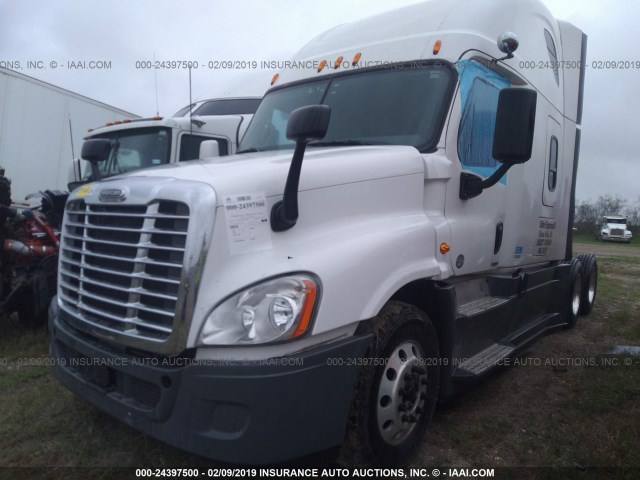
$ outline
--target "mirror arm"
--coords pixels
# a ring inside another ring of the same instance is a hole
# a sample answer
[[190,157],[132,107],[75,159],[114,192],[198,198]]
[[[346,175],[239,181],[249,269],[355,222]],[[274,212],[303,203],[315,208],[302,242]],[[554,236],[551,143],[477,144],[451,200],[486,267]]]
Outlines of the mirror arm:
[[91,175],[91,180],[94,181],[98,181],[102,179],[102,176],[99,168],[97,162],[90,161],[92,162],[89,162],[91,169],[92,174]]
[[306,142],[297,142],[287,178],[284,192],[282,200],[272,206],[270,222],[273,231],[278,232],[285,231],[291,228],[296,224],[298,217],[298,189],[303,157],[306,147]]
[[461,172],[459,198],[462,200],[467,200],[475,197],[481,194],[483,190],[491,187],[497,183],[513,164],[502,163],[500,167],[489,177],[483,180],[482,178],[474,174],[466,172]]

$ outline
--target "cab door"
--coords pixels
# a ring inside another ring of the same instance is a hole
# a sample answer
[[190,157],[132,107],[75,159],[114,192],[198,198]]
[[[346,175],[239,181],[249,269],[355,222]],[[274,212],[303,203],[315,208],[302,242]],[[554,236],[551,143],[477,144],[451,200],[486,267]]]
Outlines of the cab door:
[[505,174],[496,185],[483,191],[479,196],[465,200],[460,198],[460,173],[465,172],[487,179],[501,166],[492,156],[492,150],[498,101],[500,90],[510,86],[510,81],[475,61],[465,60],[458,63],[460,84],[453,111],[459,111],[461,116],[452,115],[446,141],[447,157],[454,159],[453,177],[446,193],[445,213],[451,229],[451,259],[453,271],[456,275],[464,275],[493,269],[498,265],[503,233],[505,228],[506,197],[510,173]]

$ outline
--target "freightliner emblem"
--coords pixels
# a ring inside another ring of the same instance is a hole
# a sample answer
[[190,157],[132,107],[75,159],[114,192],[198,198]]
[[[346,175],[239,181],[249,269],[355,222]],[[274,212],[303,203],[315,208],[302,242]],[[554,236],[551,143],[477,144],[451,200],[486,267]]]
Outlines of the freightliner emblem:
[[106,202],[120,202],[126,200],[126,195],[124,190],[119,188],[108,188],[106,189],[102,189],[99,194],[99,200]]

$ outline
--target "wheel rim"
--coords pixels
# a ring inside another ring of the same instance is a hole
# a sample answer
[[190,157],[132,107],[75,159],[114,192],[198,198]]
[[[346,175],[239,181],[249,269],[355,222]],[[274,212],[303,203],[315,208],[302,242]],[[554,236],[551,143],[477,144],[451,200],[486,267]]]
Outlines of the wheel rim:
[[423,413],[427,389],[427,371],[424,365],[424,353],[422,347],[414,341],[405,341],[395,348],[389,358],[382,375],[378,392],[376,409],[378,430],[384,441],[391,445],[397,445],[403,442],[412,432],[420,420]]
[[596,270],[592,269],[590,273],[589,283],[588,288],[588,301],[590,305],[594,302],[596,290],[597,274]]
[[573,288],[572,297],[572,312],[575,317],[579,314],[580,306],[580,300],[582,287],[582,283],[581,276],[577,275],[575,279]]

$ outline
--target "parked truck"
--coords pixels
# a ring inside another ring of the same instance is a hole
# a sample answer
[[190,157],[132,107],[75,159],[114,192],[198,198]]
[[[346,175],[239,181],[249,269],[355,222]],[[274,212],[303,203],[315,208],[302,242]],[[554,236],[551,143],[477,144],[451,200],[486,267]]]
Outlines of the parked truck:
[[205,141],[217,144],[217,155],[223,156],[234,153],[260,101],[260,97],[245,97],[243,98],[219,98],[200,101],[181,109],[170,118],[156,117],[109,122],[100,127],[90,130],[85,140],[103,139],[110,142],[109,152],[104,161],[89,163],[78,160],[74,163],[73,181],[69,185],[69,191],[91,181],[137,170],[189,160],[198,159],[200,154],[200,145]]
[[594,255],[573,256],[571,230],[580,139],[586,37],[577,27],[557,19],[537,0],[441,0],[414,5],[337,27],[313,39],[291,60],[295,67],[278,73],[256,112],[235,157],[160,167],[89,185],[72,194],[66,206],[61,245],[58,294],[48,312],[55,377],[73,392],[139,431],[189,451],[226,462],[258,464],[278,462],[339,445],[343,463],[390,465],[407,461],[419,448],[437,404],[482,378],[548,332],[572,326],[594,306],[598,269]]
[[[0,164],[5,168],[12,180],[12,193],[15,201],[24,202],[26,195],[45,189],[64,190],[68,184],[70,166],[75,154],[79,154],[82,143],[82,135],[90,126],[110,122],[139,118],[134,114],[8,69],[0,68]],[[19,62],[13,62],[16,68],[20,67]]]
[[627,221],[626,217],[617,215],[603,217],[600,229],[597,238],[602,241],[611,241],[631,243],[633,236],[631,231],[627,227]]

